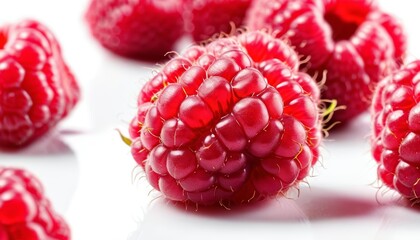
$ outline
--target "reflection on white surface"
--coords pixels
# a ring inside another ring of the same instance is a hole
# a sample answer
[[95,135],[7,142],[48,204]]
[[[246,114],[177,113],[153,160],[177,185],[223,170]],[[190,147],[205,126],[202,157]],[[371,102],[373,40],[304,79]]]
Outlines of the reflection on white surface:
[[[272,239],[337,239],[337,235],[342,239],[380,239],[384,232],[401,231],[406,228],[403,224],[383,225],[384,221],[389,220],[390,216],[404,216],[408,213],[412,217],[411,221],[414,225],[419,219],[418,213],[405,208],[401,208],[393,202],[389,204],[381,204],[373,198],[371,198],[363,191],[353,195],[345,191],[337,191],[336,189],[310,188],[305,187],[300,190],[300,197],[291,199],[285,198],[270,199],[245,207],[236,207],[229,211],[223,208],[215,209],[197,208],[172,203],[160,198],[152,202],[145,212],[144,216],[137,229],[127,240],[152,239],[168,239],[178,235],[185,239],[205,239],[216,239],[222,237],[226,239],[257,239],[261,237]],[[396,215],[396,211],[401,213]]]
[[376,201],[357,194],[349,194],[345,191],[340,192],[334,189],[326,189],[314,187],[306,191],[302,191],[302,194],[296,200],[296,204],[298,204],[307,217],[310,222],[317,222],[341,219],[348,219],[366,217],[370,215],[378,209],[378,205]]
[[377,234],[377,239],[385,240],[398,239],[414,239],[418,238],[419,233],[418,228],[420,209],[413,209],[410,204],[406,202],[405,208],[390,206],[387,212],[382,220],[380,229]]
[[[74,240],[112,240],[127,239],[131,240],[180,239],[239,239],[243,240],[268,239],[318,239],[323,240],[350,239],[372,240],[415,239],[420,235],[420,211],[400,199],[396,193],[385,191],[376,181],[376,165],[371,156],[369,144],[370,124],[369,115],[365,114],[350,124],[331,134],[322,146],[322,158],[307,181],[309,185],[301,184],[300,197],[272,199],[246,208],[215,211],[178,207],[150,193],[150,187],[140,175],[136,177],[137,170],[130,154],[130,149],[121,142],[114,128],[119,128],[126,134],[128,123],[135,111],[136,98],[141,85],[150,77],[156,65],[122,59],[106,52],[91,38],[83,21],[83,15],[89,0],[58,1],[50,0],[14,0],[0,2],[0,21],[7,22],[29,17],[41,20],[52,29],[61,43],[64,55],[79,81],[82,91],[82,98],[76,109],[58,128],[58,133],[50,135],[20,152],[0,152],[0,164],[27,168],[35,173],[42,181],[50,198],[59,213],[63,213],[71,225]],[[392,12],[402,20],[410,34],[408,56],[412,59],[420,56],[420,41],[418,5],[415,1],[380,1],[387,11]]]
[[0,151],[0,165],[23,168],[29,171],[39,178],[43,184],[47,196],[51,201],[55,209],[60,213],[65,213],[68,209],[75,191],[78,185],[79,173],[78,161],[74,152],[61,138],[62,134],[56,133],[52,133],[40,139],[24,149],[18,150],[7,150]]
[[170,239],[181,235],[183,239],[200,239],[207,240],[220,238],[225,239],[258,239],[262,237],[269,239],[338,239],[384,239],[400,239],[400,236],[414,236],[413,233],[418,233],[417,226],[420,219],[419,212],[400,199],[388,196],[384,197],[374,198],[375,192],[354,188],[353,194],[345,190],[321,188],[315,187],[311,188],[305,187],[300,190],[300,196],[296,198],[278,198],[266,200],[250,206],[238,207],[228,210],[221,208],[215,209],[197,208],[180,204],[175,204],[162,198],[152,200],[146,210],[142,212],[143,218],[136,229],[127,240],[153,239]]
[[144,219],[135,233],[128,240],[151,239],[167,239],[176,236],[182,236],[182,239],[190,240],[197,239],[207,240],[214,239],[259,239],[262,237],[269,239],[288,239],[292,238],[303,239],[313,239],[311,227],[306,215],[293,200],[286,199],[270,200],[261,202],[245,208],[234,209],[229,211],[225,209],[192,209],[181,206],[177,206],[162,199],[159,199],[154,202],[146,212]]

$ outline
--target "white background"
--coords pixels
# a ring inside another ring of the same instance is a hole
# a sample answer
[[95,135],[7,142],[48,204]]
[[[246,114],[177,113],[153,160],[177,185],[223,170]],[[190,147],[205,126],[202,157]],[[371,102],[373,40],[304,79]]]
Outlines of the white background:
[[[270,239],[389,239],[420,238],[420,210],[412,208],[395,193],[382,188],[376,180],[376,167],[369,150],[370,121],[367,113],[339,132],[334,132],[323,144],[321,163],[316,166],[307,184],[301,184],[299,197],[297,191],[291,192],[289,198],[278,198],[246,208],[212,212],[201,209],[195,210],[169,204],[150,188],[144,179],[142,172],[136,167],[130,155],[130,149],[121,142],[115,129],[126,131],[128,122],[135,111],[137,93],[142,85],[152,74],[158,65],[120,58],[105,51],[90,37],[83,18],[88,0],[63,1],[51,0],[0,0],[0,24],[17,21],[24,18],[33,18],[44,22],[55,34],[61,43],[65,58],[79,80],[83,95],[80,103],[69,118],[62,122],[54,132],[29,147],[17,152],[0,152],[0,164],[23,167],[35,173],[44,184],[47,193],[56,208],[70,223],[74,240],[161,239],[254,239],[262,237]],[[402,20],[409,34],[409,59],[420,58],[420,34],[418,30],[420,4],[415,1],[389,1],[381,0],[382,7]]]

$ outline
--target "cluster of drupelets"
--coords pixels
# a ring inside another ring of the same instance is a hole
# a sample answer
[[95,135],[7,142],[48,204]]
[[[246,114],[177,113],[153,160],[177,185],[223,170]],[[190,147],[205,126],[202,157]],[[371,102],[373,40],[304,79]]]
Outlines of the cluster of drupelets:
[[[374,1],[314,0],[272,0],[144,1],[92,0],[87,11],[86,18],[93,35],[103,46],[120,55],[150,60],[165,59],[180,37],[190,34],[195,42],[211,38],[204,44],[191,46],[165,63],[159,72],[142,87],[138,99],[138,110],[129,127],[130,138],[122,137],[131,147],[134,159],[143,169],[150,184],[170,200],[193,204],[226,206],[248,203],[285,193],[304,179],[318,159],[323,127],[331,129],[338,121],[344,124],[371,108],[372,124],[372,153],[378,164],[378,176],[385,185],[417,204],[420,194],[420,133],[420,62],[405,64],[406,36],[400,23],[392,16],[382,11]],[[0,144],[10,146],[26,146],[46,133],[71,111],[79,98],[79,88],[62,58],[59,45],[50,31],[37,21],[26,21],[0,29],[0,134]],[[54,213],[35,177],[21,170],[1,168],[0,173],[1,182],[0,189],[0,237],[30,236],[34,239],[70,239],[70,233],[64,221]],[[228,30],[233,26],[243,26],[246,31]]]

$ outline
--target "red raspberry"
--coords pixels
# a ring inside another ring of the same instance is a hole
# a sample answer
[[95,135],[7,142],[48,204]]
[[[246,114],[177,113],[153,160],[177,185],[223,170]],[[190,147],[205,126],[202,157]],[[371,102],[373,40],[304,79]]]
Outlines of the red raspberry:
[[299,63],[298,58],[294,51],[282,41],[262,32],[249,32],[241,35],[218,39],[205,47],[195,46],[188,48],[184,54],[169,61],[158,74],[143,86],[138,99],[138,112],[130,127],[130,133],[132,140],[132,154],[137,163],[142,166],[151,185],[170,200],[207,205],[216,204],[244,203],[257,199],[283,193],[307,176],[310,169],[317,162],[321,133],[318,108],[319,90],[312,78],[307,74],[298,72]]
[[44,195],[43,187],[37,178],[25,170],[19,169],[0,167],[0,239],[5,240],[44,240],[48,239],[55,240],[65,240],[70,239],[70,230],[65,220],[54,211],[49,200]]
[[79,89],[74,77],[67,66],[62,57],[59,44],[50,31],[40,23],[33,21],[23,21],[17,24],[0,27],[0,145],[7,145],[18,146],[28,143],[44,134],[61,120],[68,115],[79,99]]
[[222,33],[230,33],[232,30],[232,24],[237,27],[241,27],[246,13],[252,1],[253,0],[192,0],[192,28],[193,26],[192,34],[194,41],[200,41],[207,40],[214,36],[214,34]]
[[157,0],[137,0],[133,1],[127,0],[92,0],[89,6],[86,14],[87,22],[94,37],[106,48],[118,54],[130,57],[150,60],[163,59],[166,53],[173,50],[175,42],[184,34],[184,23],[181,8],[184,2],[180,0],[171,0],[167,1]]
[[419,182],[420,176],[420,71],[420,61],[415,61],[392,74],[379,83],[374,95],[372,109],[373,130],[372,143],[372,149],[373,155],[378,164],[378,175],[385,185],[400,192],[404,197],[418,202],[420,194],[420,186]]
[[333,116],[334,121],[345,122],[357,116],[369,107],[372,94],[372,90],[378,81],[395,69],[403,58],[406,50],[406,39],[401,26],[396,19],[380,10],[373,0],[359,0],[355,1],[341,0],[261,0],[255,2],[250,8],[246,21],[249,28],[254,29],[266,28],[270,29],[280,38],[287,38],[295,48],[299,54],[309,57],[309,61],[301,67],[308,70],[310,74],[322,76],[324,71],[327,72],[325,85],[321,95],[323,99],[336,99],[338,104],[346,107],[346,111],[337,111]]

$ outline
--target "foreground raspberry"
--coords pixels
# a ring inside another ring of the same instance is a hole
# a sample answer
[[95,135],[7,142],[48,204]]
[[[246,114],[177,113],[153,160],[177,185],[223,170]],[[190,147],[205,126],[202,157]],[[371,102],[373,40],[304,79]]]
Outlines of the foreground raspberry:
[[319,89],[311,77],[297,71],[299,66],[298,58],[294,51],[282,41],[262,32],[251,32],[237,36],[219,39],[205,47],[193,46],[182,55],[169,61],[158,74],[143,87],[138,98],[138,115],[133,119],[130,129],[133,155],[138,164],[142,166],[151,185],[170,200],[208,205],[219,203],[225,205],[243,203],[269,196],[282,194],[307,176],[309,171],[318,158],[318,148],[321,138],[319,115],[317,106],[319,99]]
[[372,110],[373,129],[372,146],[373,155],[378,164],[378,175],[385,185],[400,192],[403,196],[418,203],[420,194],[420,186],[419,182],[420,178],[420,73],[420,61],[415,61],[386,78],[379,83],[374,95]]
[[41,184],[36,177],[24,170],[11,168],[0,167],[0,239],[5,240],[66,240],[70,239],[70,231],[68,226],[62,217],[56,214],[52,208],[50,201],[44,195],[44,191]]
[[130,57],[150,60],[163,59],[166,53],[172,50],[176,41],[181,37],[184,32],[184,24],[182,14],[180,8],[184,5],[184,0],[171,0],[167,1],[157,0],[92,0],[89,6],[86,14],[87,22],[94,37],[106,48],[118,54]]
[[287,38],[299,53],[304,57],[308,56],[309,62],[302,67],[312,73],[321,76],[326,72],[325,86],[322,93],[322,99],[336,99],[338,104],[346,107],[346,111],[337,111],[334,115],[334,121],[340,121],[345,122],[357,116],[368,108],[374,87],[381,78],[393,71],[405,54],[406,42],[402,28],[395,18],[381,11],[374,0],[359,0],[355,1],[341,0],[263,0],[254,2],[250,9],[247,18],[247,24],[250,29],[257,29],[264,28],[271,29],[279,38]]
[[232,30],[232,25],[236,27],[242,26],[243,20],[252,0],[192,0],[192,25],[193,29],[192,34],[194,40],[199,42],[200,41],[211,39],[215,34],[224,33],[230,33]]
[[16,24],[0,27],[0,145],[7,145],[18,146],[28,143],[44,134],[53,127],[62,119],[67,116],[79,99],[79,89],[74,77],[63,60],[59,44],[50,31],[43,25],[35,21],[24,21]]

